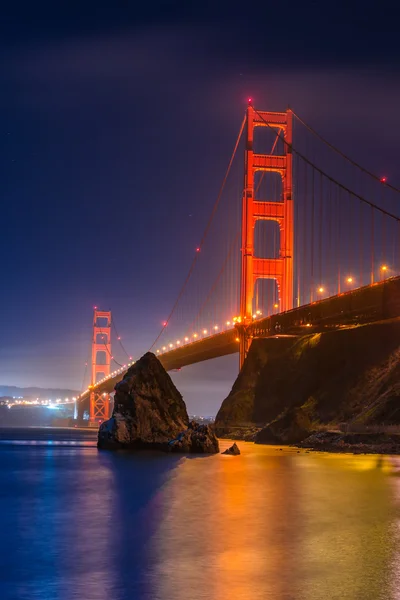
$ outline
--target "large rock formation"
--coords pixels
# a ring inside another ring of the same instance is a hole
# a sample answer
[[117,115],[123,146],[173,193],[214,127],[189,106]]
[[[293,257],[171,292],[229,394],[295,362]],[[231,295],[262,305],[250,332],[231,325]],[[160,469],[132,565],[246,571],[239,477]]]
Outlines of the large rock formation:
[[[142,358],[129,368],[120,382],[115,385],[114,411],[111,418],[100,425],[98,437],[98,447],[104,449],[135,448],[150,448],[166,450],[171,449],[168,444],[171,440],[175,440],[181,433],[184,437],[189,427],[189,420],[185,404],[181,395],[173,383],[170,377],[154,354],[146,353]],[[202,431],[194,435],[192,442],[181,447],[181,452],[218,452],[218,443],[213,432]],[[191,428],[194,432],[195,428],[192,424]],[[178,452],[178,447],[173,450]],[[217,445],[215,450],[215,440]]]
[[[400,318],[369,324],[307,335],[292,341],[288,340],[286,348],[272,347],[277,338],[254,340],[242,370],[229,395],[222,405],[216,417],[216,435],[222,435],[245,428],[270,426],[264,432],[258,434],[258,440],[282,442],[284,435],[293,440],[290,430],[299,415],[303,415],[305,430],[344,423],[354,426],[363,426],[377,424],[392,425],[400,423]],[[292,409],[302,409],[300,414]]]

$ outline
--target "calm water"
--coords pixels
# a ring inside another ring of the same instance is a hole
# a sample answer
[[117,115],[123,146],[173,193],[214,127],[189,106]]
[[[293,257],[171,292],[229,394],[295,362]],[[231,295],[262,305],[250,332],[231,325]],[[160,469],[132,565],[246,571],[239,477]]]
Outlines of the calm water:
[[400,458],[315,454],[241,443],[241,457],[220,456],[189,458],[148,453],[136,454],[97,452],[92,433],[20,431],[0,431],[0,517],[1,521],[0,600],[225,600],[311,600],[328,599],[375,600],[400,598]]

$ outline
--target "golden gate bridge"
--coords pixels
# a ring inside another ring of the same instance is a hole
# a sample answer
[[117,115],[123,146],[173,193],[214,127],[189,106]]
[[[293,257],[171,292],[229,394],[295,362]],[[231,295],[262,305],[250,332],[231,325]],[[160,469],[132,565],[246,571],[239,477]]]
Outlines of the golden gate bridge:
[[[239,368],[244,364],[252,340],[257,337],[292,335],[297,336],[327,328],[345,327],[400,316],[399,240],[400,220],[396,213],[399,189],[389,183],[385,174],[379,176],[358,164],[326,140],[289,108],[284,112],[257,111],[250,98],[223,181],[201,240],[194,250],[193,259],[174,303],[156,338],[150,346],[168,371],[232,353],[239,353]],[[123,346],[110,311],[101,311],[95,306],[91,350],[90,384],[78,398],[79,407],[89,406],[89,420],[94,424],[109,417],[110,395],[121,375],[134,361]],[[123,363],[117,362],[111,353],[112,328],[126,358]]]

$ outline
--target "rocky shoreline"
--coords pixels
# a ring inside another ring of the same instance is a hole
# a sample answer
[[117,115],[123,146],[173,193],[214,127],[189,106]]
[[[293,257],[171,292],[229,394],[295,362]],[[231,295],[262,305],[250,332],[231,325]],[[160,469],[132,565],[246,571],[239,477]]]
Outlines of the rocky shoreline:
[[361,454],[373,454],[400,455],[400,434],[370,433],[347,433],[328,431],[318,431],[310,433],[305,439],[299,442],[289,442],[281,439],[268,442],[261,442],[257,441],[257,434],[262,431],[262,428],[256,428],[252,431],[246,428],[233,430],[219,437],[221,439],[226,439],[239,441],[254,442],[261,445],[287,445],[293,448],[298,448],[318,452]]
[[349,433],[331,432],[327,431],[313,433],[300,443],[292,444],[296,447],[315,451],[337,453],[370,454],[385,454],[400,455],[400,435],[395,434],[375,433]]

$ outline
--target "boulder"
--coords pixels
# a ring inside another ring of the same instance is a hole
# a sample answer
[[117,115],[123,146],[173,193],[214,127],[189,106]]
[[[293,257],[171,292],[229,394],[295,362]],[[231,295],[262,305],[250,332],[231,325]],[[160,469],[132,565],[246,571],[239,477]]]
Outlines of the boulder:
[[173,440],[169,441],[167,449],[171,452],[192,453],[215,453],[219,452],[219,443],[212,427],[206,424],[199,424],[193,421],[192,420],[186,430],[182,432]]
[[232,455],[236,456],[241,454],[240,451],[240,450],[236,443],[234,443],[231,447],[225,450],[222,454],[231,455]]
[[143,357],[128,369],[123,378],[115,387],[114,410],[111,418],[100,425],[98,437],[98,447],[104,449],[133,448],[154,448],[165,449],[169,441],[177,437],[182,431],[187,429],[189,421],[185,404],[182,397],[158,359],[153,353],[146,353]]
[[310,435],[311,429],[311,422],[306,412],[300,408],[293,408],[288,410],[282,415],[262,429],[257,434],[255,438],[255,443],[262,444],[295,444],[302,441]]

